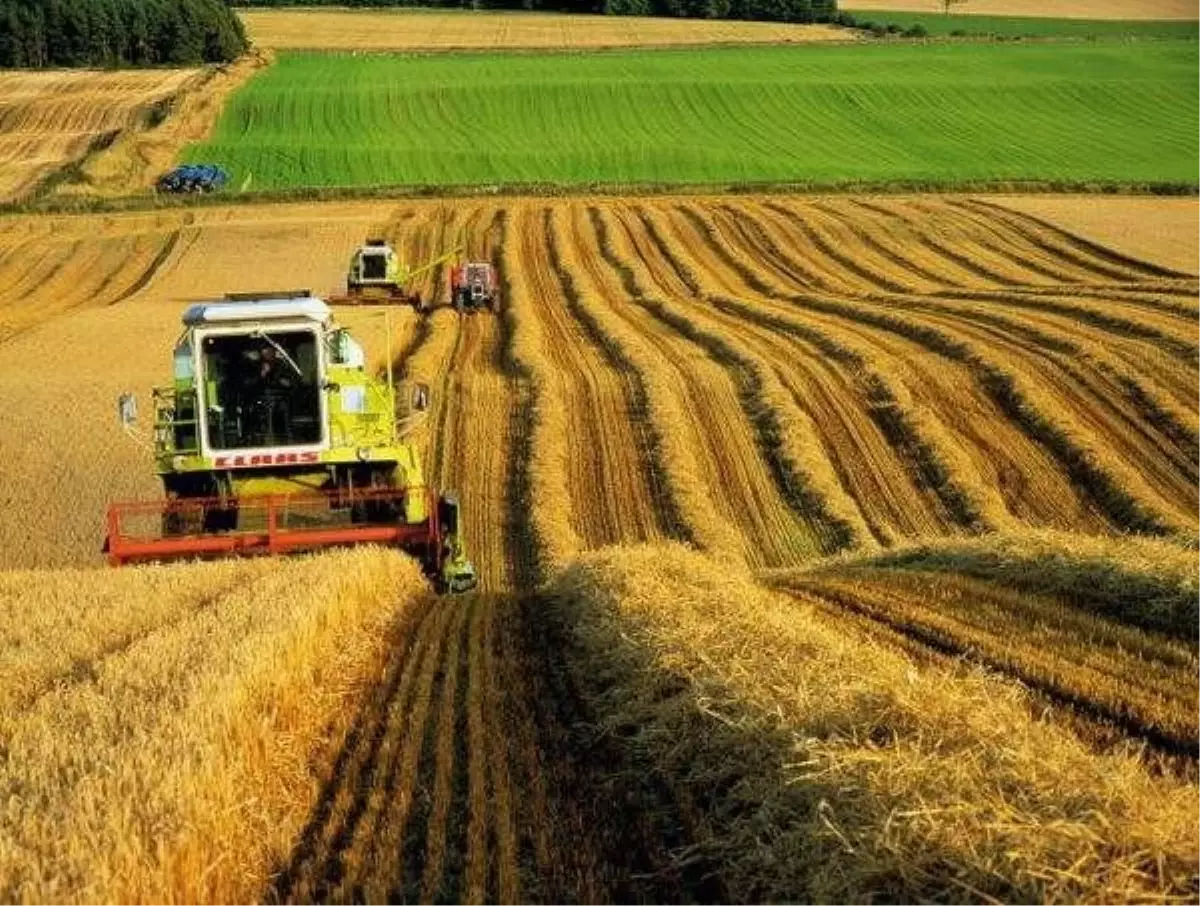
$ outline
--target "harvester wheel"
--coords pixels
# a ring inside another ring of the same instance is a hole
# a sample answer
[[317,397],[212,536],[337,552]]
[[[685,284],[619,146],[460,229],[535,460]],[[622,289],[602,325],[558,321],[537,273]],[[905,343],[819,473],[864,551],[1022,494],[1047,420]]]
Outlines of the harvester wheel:
[[359,499],[351,504],[351,523],[389,524],[400,521],[402,517],[400,506],[394,499],[372,499],[368,493],[395,490],[395,483],[388,473],[374,472],[370,477],[367,499]]
[[400,521],[401,515],[397,504],[392,501],[364,500],[353,503],[351,507],[351,520],[352,524],[386,525]]
[[219,532],[236,530],[238,523],[238,508],[236,502],[231,502],[224,505],[213,506],[205,508],[203,516],[203,527],[205,532]]
[[169,509],[162,514],[161,530],[164,537],[178,537],[187,535],[198,534],[202,527],[202,521],[199,517],[199,513],[194,509]]

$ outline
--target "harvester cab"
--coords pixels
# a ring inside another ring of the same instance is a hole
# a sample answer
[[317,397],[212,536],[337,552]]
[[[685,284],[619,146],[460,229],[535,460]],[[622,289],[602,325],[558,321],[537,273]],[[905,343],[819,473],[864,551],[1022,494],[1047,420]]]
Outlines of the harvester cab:
[[[363,296],[375,292],[381,292],[393,297],[402,297],[404,289],[401,279],[400,261],[396,251],[383,239],[368,239],[366,243],[354,251],[348,268],[347,283],[349,294]],[[418,294],[404,301],[412,301],[419,309],[422,303]]]
[[[333,320],[325,302],[302,291],[238,296],[190,306],[183,315],[184,330],[174,349],[174,383],[153,390],[153,450],[166,500],[152,503],[114,504],[109,508],[106,550],[112,563],[245,553],[272,553],[358,543],[390,543],[416,554],[439,585],[450,592],[473,588],[476,578],[460,534],[459,504],[453,494],[437,495],[426,486],[417,448],[405,436],[425,416],[430,394],[425,384],[396,387],[389,374],[386,382],[368,374],[363,346]],[[137,418],[136,399],[125,393],[117,404],[122,424],[130,432]]]
[[372,238],[353,252],[347,273],[345,294],[330,296],[328,302],[332,305],[389,304],[410,304],[421,313],[427,312],[429,307],[419,291],[410,286],[415,278],[432,269],[458,252],[456,248],[416,268],[409,268],[403,263],[395,249],[383,239]]
[[500,294],[495,268],[489,262],[467,262],[451,268],[449,281],[452,305],[461,313],[472,312],[484,307],[497,314],[500,308]]

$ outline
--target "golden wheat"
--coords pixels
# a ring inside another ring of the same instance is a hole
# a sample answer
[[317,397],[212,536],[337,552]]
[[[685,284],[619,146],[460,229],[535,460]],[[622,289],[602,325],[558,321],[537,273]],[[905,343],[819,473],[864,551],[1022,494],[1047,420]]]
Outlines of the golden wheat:
[[414,563],[393,553],[366,550],[288,562],[241,562],[95,573],[7,573],[0,586],[10,639],[5,652],[3,736],[8,757],[0,776],[6,807],[0,851],[0,890],[8,901],[231,901],[257,898],[276,862],[286,857],[315,800],[317,767],[345,727],[344,701],[374,679],[387,650],[387,627],[426,587]]
[[[546,563],[562,562],[578,547],[675,535],[777,566],[802,559],[842,524],[859,545],[983,528],[1011,530],[1038,525],[1096,533],[1155,523],[1194,532],[1196,406],[1187,396],[1197,368],[1182,353],[1186,324],[1196,313],[1185,283],[1006,210],[991,220],[988,206],[953,200],[781,199],[606,201],[427,202],[297,205],[93,217],[11,218],[1,228],[3,284],[12,288],[0,306],[9,328],[0,386],[13,429],[1,438],[16,511],[52,514],[5,539],[5,561],[15,564],[77,563],[95,555],[105,498],[154,494],[136,449],[106,425],[112,395],[151,384],[164,370],[140,350],[169,347],[179,311],[194,297],[304,283],[321,292],[340,289],[347,252],[371,232],[388,236],[414,265],[455,244],[502,262],[513,300],[498,322],[464,328],[443,310],[422,322],[406,307],[393,313],[394,351],[408,375],[431,382],[435,406],[419,436],[433,478],[483,500],[471,524],[484,543],[491,587],[502,587],[510,557],[504,532],[513,494],[526,494]],[[1054,248],[1063,282],[1051,296],[1014,292],[1012,281],[1033,278],[1014,263],[1026,253],[1045,270]],[[20,364],[66,353],[87,361],[98,378],[88,388]],[[511,487],[505,465],[508,434],[528,421],[526,489]],[[346,309],[341,314],[370,341],[375,365],[383,364],[377,311]],[[117,476],[108,484],[85,480],[67,509],[56,479],[66,469]],[[1112,269],[1139,280],[1113,298],[1093,299],[1094,277]],[[413,284],[434,304],[445,303],[444,268],[422,274]],[[977,251],[1008,284],[963,269]],[[1020,343],[1056,343],[1041,359]],[[67,434],[44,445],[21,440],[53,435],[59,424]],[[83,432],[97,438],[86,450],[70,440]],[[884,291],[892,283],[939,295]],[[1144,336],[1122,333],[1142,315]],[[238,265],[256,249],[253,273]],[[1166,342],[1167,359],[1148,353]],[[824,274],[817,291],[804,281]]]
[[375,11],[333,12],[314,10],[247,10],[239,13],[255,43],[269,48],[294,48],[404,50],[595,48],[634,46],[667,46],[697,44],[786,43],[855,39],[855,34],[831,26],[751,22],[657,19],[649,18],[638,21],[603,16],[494,12]]
[[[0,850],[13,898],[201,898],[441,900],[743,898],[1152,899],[1188,895],[1194,819],[1195,700],[1195,377],[1196,281],[1097,245],[1053,223],[969,199],[653,197],[288,204],[71,217],[10,217],[0,224],[1,479],[0,563],[25,566],[96,564],[107,500],[159,495],[146,455],[121,435],[110,412],[116,392],[161,382],[184,305],[228,292],[300,286],[339,292],[348,253],[368,235],[385,235],[414,266],[449,248],[499,264],[505,293],[500,316],[449,311],[444,267],[413,281],[437,311],[392,310],[393,350],[400,373],[430,383],[434,404],[417,434],[430,484],[462,492],[468,544],[489,593],[442,605],[414,599],[383,555],[136,571],[5,574],[1,704],[19,721],[37,707],[101,707],[76,697],[128,662],[143,667],[142,703],[111,718],[161,764],[182,764],[175,710],[207,740],[235,689],[269,688],[290,706],[272,711],[256,691],[239,715],[283,714],[257,736],[231,731],[226,747],[202,743],[178,782],[123,811],[86,819],[129,838],[128,849],[58,858],[46,824],[75,806],[55,802]],[[265,632],[284,648],[295,610],[250,607],[284,588],[307,620],[370,628],[380,656],[347,644],[349,684],[309,666],[333,641],[251,664]],[[244,845],[219,798],[264,789],[273,826]],[[146,859],[144,826],[191,829],[166,868]],[[322,720],[333,729],[314,762],[264,758],[280,725],[300,727],[285,743],[312,754]],[[339,310],[385,365],[379,308]],[[692,541],[706,556],[662,545],[577,557],[592,547],[669,539]],[[29,587],[60,601],[79,589],[87,608],[31,610]],[[142,861],[124,888],[102,866]],[[741,570],[778,565],[771,592]],[[90,381],[36,362],[86,362]],[[1179,534],[1185,542],[1124,537],[1131,531]],[[1131,748],[1142,745],[1164,775],[1158,779]],[[545,579],[571,625],[536,588]]]
[[98,138],[114,136],[148,118],[151,108],[179,94],[198,78],[198,70],[165,70],[113,72],[80,71],[12,72],[0,73],[0,202],[22,198],[55,171],[82,158]]
[[[592,693],[602,729],[638,726],[642,754],[678,795],[706,802],[706,833],[690,856],[722,881],[729,900],[864,900],[882,895],[904,900],[1167,900],[1189,894],[1198,853],[1196,787],[1188,782],[1151,777],[1135,757],[1091,754],[1070,732],[1032,717],[1024,691],[980,673],[923,665],[849,633],[811,608],[772,595],[742,575],[677,546],[588,553],[550,585],[573,646],[575,677]],[[719,798],[705,795],[716,785],[727,792]]]

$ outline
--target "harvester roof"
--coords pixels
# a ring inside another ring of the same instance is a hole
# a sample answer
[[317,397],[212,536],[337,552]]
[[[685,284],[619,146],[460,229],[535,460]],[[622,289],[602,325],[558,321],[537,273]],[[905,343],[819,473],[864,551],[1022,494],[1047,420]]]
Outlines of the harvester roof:
[[183,323],[189,327],[217,323],[292,319],[305,319],[324,324],[331,319],[331,311],[327,304],[319,298],[310,296],[292,298],[282,294],[278,297],[266,296],[250,300],[242,299],[235,301],[217,301],[194,304],[187,309],[183,316]]

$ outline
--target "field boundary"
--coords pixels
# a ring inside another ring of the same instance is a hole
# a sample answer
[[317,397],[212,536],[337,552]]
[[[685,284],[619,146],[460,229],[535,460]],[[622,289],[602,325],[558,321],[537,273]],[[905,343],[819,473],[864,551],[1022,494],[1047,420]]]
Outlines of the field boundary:
[[860,194],[903,195],[1108,195],[1178,197],[1200,197],[1200,182],[1048,181],[997,180],[983,181],[886,181],[854,180],[845,181],[710,183],[522,183],[439,185],[428,184],[356,187],[310,187],[209,195],[135,195],[103,198],[92,196],[40,198],[0,204],[0,216],[36,214],[95,214],[185,208],[304,202],[457,198],[549,198],[645,196],[837,195]]

